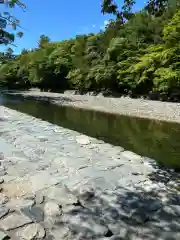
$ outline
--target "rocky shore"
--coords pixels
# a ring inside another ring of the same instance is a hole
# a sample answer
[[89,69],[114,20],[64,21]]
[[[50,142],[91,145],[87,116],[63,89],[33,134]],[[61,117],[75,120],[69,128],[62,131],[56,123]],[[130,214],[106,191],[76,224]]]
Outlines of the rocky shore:
[[179,194],[180,180],[179,174],[170,169],[159,167],[154,160],[142,157],[126,150],[80,134],[74,131],[68,130],[1,106],[0,111],[0,234],[0,240],[11,239],[20,239],[71,240],[93,239],[102,240],[141,239],[158,240],[163,239],[167,240],[180,239],[180,198]]
[[176,122],[180,123],[180,103],[176,103],[155,101],[142,99],[134,99],[122,97],[120,98],[115,98],[99,96],[76,95],[71,92],[66,91],[64,94],[48,92],[42,92],[33,90],[31,91],[5,91],[10,95],[15,96],[20,96],[26,98],[41,100],[45,101],[52,102],[59,105],[66,105],[75,107],[105,112],[109,113],[127,115],[132,116],[152,119],[166,121]]

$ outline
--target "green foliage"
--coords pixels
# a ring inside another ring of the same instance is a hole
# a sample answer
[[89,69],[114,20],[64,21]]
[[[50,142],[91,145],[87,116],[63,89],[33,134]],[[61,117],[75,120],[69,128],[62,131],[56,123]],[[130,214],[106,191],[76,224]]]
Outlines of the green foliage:
[[164,38],[163,38],[165,42],[168,46],[172,46],[180,42],[180,10],[178,11],[177,11],[170,22],[167,25],[164,29],[163,34],[164,32]]
[[[14,41],[16,36],[21,37],[23,36],[23,33],[21,32],[17,32],[17,28],[20,27],[19,22],[19,20],[15,18],[15,17],[11,15],[9,11],[4,11],[6,12],[1,12],[0,17],[0,44],[6,44],[4,45],[12,44]],[[21,1],[17,0],[12,0],[8,1],[4,1],[0,3],[1,4],[6,4],[8,8],[13,8],[16,6],[17,6],[23,9],[23,10],[27,7]],[[6,30],[7,26],[11,26],[12,29],[14,33],[10,33],[10,32]]]
[[[161,6],[160,1],[153,1],[155,10],[148,11],[144,9],[130,17],[129,21],[122,23],[120,16],[115,20],[110,21],[104,32],[96,34],[83,35],[77,36],[73,39],[60,42],[51,42],[48,36],[41,35],[38,44],[38,48],[29,51],[24,49],[19,56],[14,56],[10,49],[5,53],[1,55],[0,75],[1,77],[0,81],[7,85],[9,88],[18,87],[28,88],[32,86],[55,91],[62,91],[65,89],[75,89],[79,91],[98,91],[106,90],[134,96],[142,95],[150,98],[153,93],[159,96],[165,95],[168,98],[172,98],[173,94],[180,95],[180,9],[178,5],[172,3],[176,0],[171,0],[165,8]],[[115,13],[118,17],[119,11],[116,6],[111,5],[111,9],[108,10],[108,4],[115,4],[107,0],[104,12]],[[123,13],[130,12],[133,1],[126,1],[123,9]]]

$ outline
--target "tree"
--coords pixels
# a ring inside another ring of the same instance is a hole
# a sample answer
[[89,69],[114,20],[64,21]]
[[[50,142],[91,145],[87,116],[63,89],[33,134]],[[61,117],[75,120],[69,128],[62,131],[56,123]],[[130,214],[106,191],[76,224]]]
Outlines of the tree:
[[[118,7],[120,1],[116,0],[117,1],[111,0],[102,0],[102,13],[104,14],[106,13],[115,15],[116,17],[121,19],[122,23],[127,19],[128,20],[134,15],[132,11],[132,8],[133,6],[136,2],[136,0],[124,0],[124,4],[123,2],[122,6]],[[178,4],[179,1],[177,0],[149,0],[145,7],[145,11],[146,10],[152,15],[158,16],[163,14],[166,8],[167,10],[168,5],[173,5]]]
[[[105,12],[114,13],[117,17],[109,23],[105,30],[95,34],[81,35],[71,39],[59,42],[50,42],[49,36],[41,35],[38,48],[23,50],[19,55],[14,56],[10,49],[6,52],[1,54],[0,75],[0,82],[11,88],[18,87],[28,88],[32,86],[54,91],[62,91],[65,89],[74,89],[81,92],[88,91],[93,91],[106,93],[113,92],[132,96],[143,96],[150,97],[155,93],[158,99],[172,98],[175,94],[180,100],[180,52],[179,48],[180,34],[180,9],[178,4],[173,5],[173,0],[168,1],[168,7],[163,7],[166,5],[157,5],[163,2],[150,0],[158,10],[154,13],[144,9],[135,13],[132,12],[133,1],[124,0],[125,6],[120,11],[113,1],[104,0],[106,7]],[[160,9],[165,9],[161,13]],[[110,8],[107,7],[111,4]]]
[[38,47],[40,48],[44,48],[46,45],[47,44],[50,42],[50,38],[47,36],[43,34],[44,35],[41,35],[39,40],[38,43]]
[[[19,37],[22,37],[23,33],[21,32],[16,32],[18,26],[19,27],[20,27],[19,22],[19,20],[17,19],[8,12],[7,11],[2,13],[1,12],[0,19],[0,44],[5,44],[5,45],[13,43],[15,39],[15,35]],[[16,6],[20,7],[20,9],[21,7],[24,11],[25,7],[24,3],[23,3],[18,0],[12,0],[8,1],[4,0],[5,1],[1,1],[0,4],[6,4],[8,8],[13,8]],[[11,33],[6,30],[6,27],[10,25],[12,28],[16,33]]]

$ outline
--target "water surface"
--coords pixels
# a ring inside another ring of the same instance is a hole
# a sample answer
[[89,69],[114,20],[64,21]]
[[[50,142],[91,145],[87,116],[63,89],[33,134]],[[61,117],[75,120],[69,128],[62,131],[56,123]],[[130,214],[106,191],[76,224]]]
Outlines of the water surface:
[[33,100],[26,100],[8,96],[5,96],[0,99],[1,104],[5,106],[33,116],[57,125],[77,131],[96,138],[104,140],[106,142],[121,146],[140,155],[152,158],[164,164],[172,166],[176,168],[180,168],[180,124],[163,122],[162,121],[145,119],[133,117],[110,114],[93,111],[74,108],[73,107],[59,106],[53,104],[41,102]]

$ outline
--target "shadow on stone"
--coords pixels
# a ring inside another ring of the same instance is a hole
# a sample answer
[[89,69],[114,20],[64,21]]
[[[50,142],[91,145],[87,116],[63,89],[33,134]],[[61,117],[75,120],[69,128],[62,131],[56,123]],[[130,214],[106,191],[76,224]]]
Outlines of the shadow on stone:
[[105,239],[103,238],[115,239],[112,237],[120,237],[117,239],[135,239],[139,237],[143,239],[155,240],[160,239],[169,239],[173,240],[180,238],[180,199],[177,192],[170,189],[165,191],[166,198],[165,202],[160,193],[165,193],[160,188],[149,192],[146,192],[143,188],[131,189],[120,187],[118,187],[116,191],[112,191],[108,190],[103,192],[97,190],[95,194],[94,198],[89,199],[83,203],[83,207],[80,207],[72,209],[64,215],[62,221],[67,224],[72,233],[75,240],[77,235],[83,239]]

